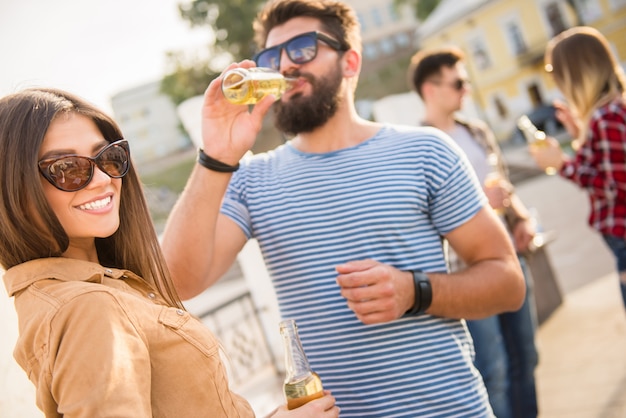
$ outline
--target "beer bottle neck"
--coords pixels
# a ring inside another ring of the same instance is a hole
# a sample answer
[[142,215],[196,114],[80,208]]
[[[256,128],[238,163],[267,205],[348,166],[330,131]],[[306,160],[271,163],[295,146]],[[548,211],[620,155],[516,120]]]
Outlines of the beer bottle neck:
[[296,380],[300,380],[310,375],[312,371],[298,335],[296,326],[294,321],[284,321],[286,324],[281,323],[281,334],[283,338],[285,355],[286,377],[286,381]]

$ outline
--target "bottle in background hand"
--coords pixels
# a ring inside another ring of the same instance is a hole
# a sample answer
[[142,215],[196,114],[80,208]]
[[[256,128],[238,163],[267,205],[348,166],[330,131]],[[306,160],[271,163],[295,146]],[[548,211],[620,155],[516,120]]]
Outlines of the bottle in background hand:
[[303,405],[312,400],[323,396],[323,388],[321,380],[317,374],[311,370],[310,366],[305,354],[299,337],[295,320],[285,320],[280,322],[280,331],[284,344],[286,375],[284,383],[284,392],[287,402],[287,408],[291,410]]
[[222,91],[226,99],[232,103],[237,104],[255,104],[267,95],[273,94],[278,100],[285,91],[291,88],[292,80],[284,77],[281,73],[268,68],[256,67],[251,68],[235,68],[225,73],[222,80]]
[[[483,183],[483,187],[486,189],[498,188],[503,187],[503,182],[506,182],[500,171],[499,166],[499,159],[498,155],[494,153],[490,153],[487,157],[487,162],[489,167],[489,171],[486,176]],[[506,207],[510,201],[507,197],[507,202],[502,201],[502,206],[493,209],[499,216],[503,215],[506,211]]]
[[[517,125],[524,135],[529,146],[530,147],[535,147],[540,148],[548,146],[547,137],[545,133],[537,128],[526,115],[522,115],[517,121]],[[553,167],[547,167],[545,170],[546,174],[551,175],[556,174],[556,169]]]

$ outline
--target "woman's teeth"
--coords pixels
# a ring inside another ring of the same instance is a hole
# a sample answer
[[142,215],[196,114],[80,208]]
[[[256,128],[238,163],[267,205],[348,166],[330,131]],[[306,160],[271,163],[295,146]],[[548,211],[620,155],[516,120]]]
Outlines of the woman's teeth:
[[79,209],[84,210],[93,210],[100,209],[108,205],[111,201],[111,197],[109,195],[109,197],[91,202],[84,204],[79,206]]

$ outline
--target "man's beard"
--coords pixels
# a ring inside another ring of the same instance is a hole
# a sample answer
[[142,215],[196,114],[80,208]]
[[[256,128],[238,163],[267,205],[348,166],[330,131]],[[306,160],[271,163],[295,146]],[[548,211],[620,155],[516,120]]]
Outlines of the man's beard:
[[305,97],[300,92],[291,97],[287,103],[279,101],[274,105],[275,117],[275,125],[278,130],[288,135],[294,135],[311,132],[322,126],[336,113],[341,100],[338,94],[343,79],[340,68],[337,68],[328,75],[322,78],[316,78],[309,74],[303,74],[298,71],[288,75],[292,77],[304,77],[313,86],[311,96]]

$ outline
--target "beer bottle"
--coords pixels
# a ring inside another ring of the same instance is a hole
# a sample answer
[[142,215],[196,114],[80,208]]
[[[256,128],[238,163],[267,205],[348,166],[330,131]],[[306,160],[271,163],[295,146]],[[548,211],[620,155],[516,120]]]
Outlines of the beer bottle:
[[[525,137],[529,147],[533,148],[541,148],[548,147],[547,137],[545,133],[537,128],[526,115],[523,115],[518,119],[517,124],[518,128],[521,130]],[[556,168],[552,167],[546,167],[545,172],[549,175],[553,175],[557,172]]]
[[286,374],[284,385],[284,392],[287,403],[287,408],[291,410],[303,405],[311,400],[319,398],[323,396],[323,388],[321,380],[317,374],[311,370],[310,366],[304,351],[299,337],[295,320],[285,320],[280,323],[280,332],[284,342]]
[[283,93],[291,87],[293,79],[286,78],[279,72],[267,68],[257,67],[251,68],[236,68],[229,71],[224,74],[221,85],[223,94],[228,101],[235,104],[255,104],[267,95],[272,94],[279,100]]
[[534,146],[545,146],[546,136],[545,132],[542,131],[537,128],[526,115],[523,115],[518,119],[517,124],[518,128],[521,130],[528,144]]

